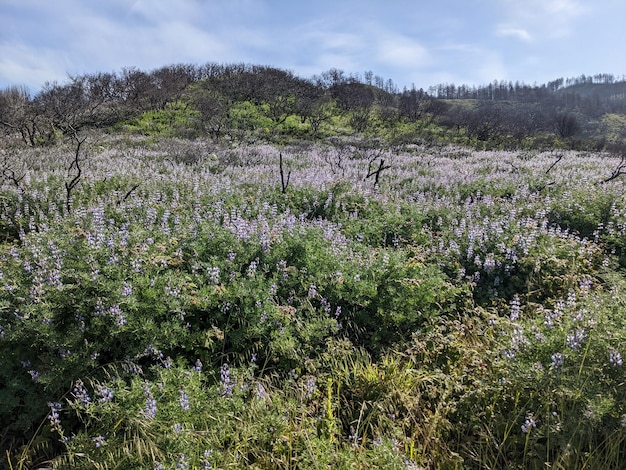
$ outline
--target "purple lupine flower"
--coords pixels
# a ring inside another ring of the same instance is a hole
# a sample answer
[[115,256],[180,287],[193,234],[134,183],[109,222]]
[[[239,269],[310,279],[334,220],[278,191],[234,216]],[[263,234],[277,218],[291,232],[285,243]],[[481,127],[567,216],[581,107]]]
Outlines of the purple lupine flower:
[[208,272],[209,276],[209,282],[214,285],[215,285],[219,284],[220,280],[220,268],[218,267],[211,267],[213,268],[209,268]]
[[179,403],[183,411],[189,411],[190,409],[190,405],[188,395],[182,390],[181,389],[179,399]]
[[210,461],[211,457],[214,452],[213,450],[205,450],[203,454],[203,456],[201,470],[211,470],[214,468],[213,467]]
[[196,361],[194,366],[193,369],[198,372],[202,372],[203,364],[199,358]]
[[623,365],[623,361],[620,352],[616,350],[611,350],[609,353],[609,360],[610,364],[614,367],[618,367]]
[[31,377],[32,382],[33,381],[37,381],[40,378],[41,374],[41,373],[35,370],[29,370],[28,373]]
[[96,392],[99,397],[101,403],[105,403],[113,401],[114,395],[113,391],[105,386],[101,385],[97,385],[96,388]]
[[551,363],[553,368],[555,369],[559,369],[563,364],[563,355],[560,353],[555,353],[551,355]]
[[50,414],[49,412],[48,418],[53,429],[57,430],[61,427],[60,417],[59,413],[62,408],[61,404],[57,402],[47,402],[50,409]]
[[109,312],[112,315],[115,320],[117,326],[121,326],[125,325],[127,321],[125,316],[122,312],[120,307],[118,304],[114,304],[114,305],[110,307]]
[[232,396],[235,385],[231,377],[231,373],[228,364],[224,363],[222,366],[220,372],[220,381],[221,387],[218,389],[221,395],[226,397],[230,397]]
[[573,333],[566,335],[566,342],[567,346],[574,350],[578,350],[582,345],[586,337],[586,333],[584,329],[579,328]]
[[100,448],[106,441],[105,437],[101,435],[98,436],[94,437],[93,436],[92,440],[95,444],[96,448]]
[[521,309],[521,305],[520,300],[518,295],[516,294],[511,301],[510,308],[510,320],[515,321],[519,319]]
[[88,393],[81,379],[78,379],[75,384],[75,386],[73,390],[73,394],[76,402],[83,406],[88,406],[91,402],[91,398]]
[[131,285],[129,283],[125,282],[124,282],[122,290],[121,295],[125,297],[130,296],[133,294],[133,290]]
[[184,454],[180,453],[178,461],[176,464],[176,469],[179,470],[187,470],[189,467],[189,462],[187,458]]
[[157,411],[157,402],[154,398],[148,382],[146,382],[143,389],[146,400],[145,401],[144,411],[143,409],[144,415],[149,419],[154,419],[156,415]]
[[521,429],[524,434],[529,433],[532,429],[537,427],[537,424],[532,413],[529,413],[526,418],[525,422],[524,423],[521,427]]
[[316,382],[314,377],[310,377],[306,382],[305,386],[306,388],[306,398],[309,399],[312,397],[316,387]]

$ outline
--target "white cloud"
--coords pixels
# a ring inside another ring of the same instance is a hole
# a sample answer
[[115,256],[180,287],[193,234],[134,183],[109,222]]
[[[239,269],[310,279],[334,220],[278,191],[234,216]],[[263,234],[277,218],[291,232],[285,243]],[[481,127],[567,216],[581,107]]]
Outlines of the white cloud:
[[500,36],[511,36],[525,42],[533,42],[533,37],[526,29],[507,26],[508,25],[500,25],[497,29],[496,34]]
[[25,85],[32,91],[38,90],[45,82],[62,82],[67,79],[67,68],[68,62],[64,54],[60,54],[50,49],[33,48],[25,45],[10,45],[0,44],[0,70],[2,70],[0,77],[5,84]]
[[524,37],[533,38],[552,38],[568,36],[572,33],[574,24],[588,9],[580,0],[506,0],[502,3],[498,0],[498,7],[503,10],[504,25],[500,24],[497,28],[497,33],[501,35],[505,32],[525,40]]
[[410,38],[399,36],[386,36],[378,42],[376,59],[385,64],[395,67],[413,68],[417,66],[427,65],[431,60],[428,50],[418,42]]

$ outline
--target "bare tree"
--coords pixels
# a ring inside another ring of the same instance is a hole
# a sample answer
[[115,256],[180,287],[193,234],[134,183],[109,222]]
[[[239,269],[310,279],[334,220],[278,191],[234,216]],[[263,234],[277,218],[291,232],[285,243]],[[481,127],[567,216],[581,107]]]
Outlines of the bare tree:
[[556,132],[559,137],[563,138],[567,138],[572,137],[580,132],[581,127],[575,115],[571,113],[558,113],[553,117],[554,127]]
[[[17,157],[17,149],[11,146],[11,147],[0,148],[0,171],[4,179],[14,185],[18,190],[22,191],[21,183],[26,176],[27,171],[24,167],[23,160]],[[22,162],[22,167],[18,169],[20,162]]]
[[0,92],[0,126],[2,126],[7,134],[18,134],[26,145],[34,146],[43,139],[41,129],[43,122],[40,111],[30,97],[28,90],[24,87],[13,86],[6,89]]
[[76,130],[75,129],[71,139],[74,142],[75,146],[74,156],[67,170],[68,177],[72,176],[72,172],[75,172],[71,180],[65,182],[66,194],[66,208],[68,213],[71,213],[72,209],[71,204],[71,195],[73,190],[79,183],[82,175],[81,160],[81,147],[88,137],[84,137],[80,138]]
[[333,142],[332,146],[328,147],[323,150],[323,159],[329,166],[333,174],[341,173],[342,176],[345,176],[345,162],[347,159],[349,154],[352,150],[349,145],[339,142]]

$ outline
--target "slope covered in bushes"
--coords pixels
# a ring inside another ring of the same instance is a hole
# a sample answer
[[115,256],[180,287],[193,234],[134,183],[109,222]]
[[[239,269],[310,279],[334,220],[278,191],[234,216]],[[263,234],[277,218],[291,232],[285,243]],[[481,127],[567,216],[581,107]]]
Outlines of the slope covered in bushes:
[[2,447],[12,468],[295,468],[545,468],[612,468],[624,459],[626,414],[624,387],[624,243],[626,220],[623,180],[614,176],[624,161],[615,155],[574,152],[474,151],[456,147],[392,146],[360,140],[330,140],[317,144],[228,146],[169,138],[76,134],[73,142],[52,147],[23,149],[3,155],[6,168],[0,195],[0,422]]

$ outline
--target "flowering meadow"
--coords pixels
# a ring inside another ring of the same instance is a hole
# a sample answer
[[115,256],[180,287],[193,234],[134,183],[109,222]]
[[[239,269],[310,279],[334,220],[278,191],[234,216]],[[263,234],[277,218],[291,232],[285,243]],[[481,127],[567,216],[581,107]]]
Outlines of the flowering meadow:
[[479,151],[449,146],[383,146],[373,142],[335,140],[312,144],[220,146],[201,141],[101,134],[86,136],[84,142],[2,151],[3,177],[0,193],[0,443],[4,467],[51,469],[386,468],[390,469],[473,468],[619,468],[626,459],[626,378],[622,356],[626,351],[626,180],[619,175],[620,156],[588,152]]

